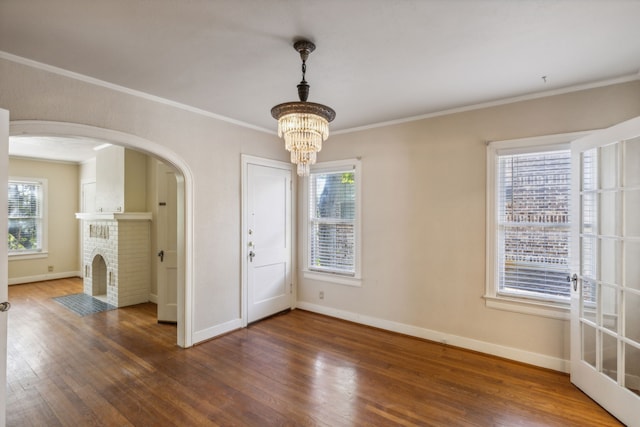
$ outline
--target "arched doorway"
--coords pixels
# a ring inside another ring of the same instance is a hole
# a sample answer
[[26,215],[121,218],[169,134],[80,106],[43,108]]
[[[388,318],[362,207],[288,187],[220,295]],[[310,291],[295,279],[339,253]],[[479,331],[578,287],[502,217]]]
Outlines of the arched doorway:
[[193,193],[193,179],[189,168],[182,158],[172,151],[161,145],[137,136],[117,131],[80,124],[60,122],[25,120],[10,122],[10,135],[33,136],[52,136],[86,138],[101,140],[111,144],[133,149],[154,157],[171,166],[176,172],[179,227],[178,227],[177,268],[177,344],[182,347],[189,347],[193,345],[192,330],[193,260],[192,255],[193,225],[192,219]]

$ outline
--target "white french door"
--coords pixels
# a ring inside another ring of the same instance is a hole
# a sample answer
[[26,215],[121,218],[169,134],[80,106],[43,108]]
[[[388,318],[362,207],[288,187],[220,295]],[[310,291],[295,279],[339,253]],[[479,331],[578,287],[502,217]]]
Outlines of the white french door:
[[622,422],[630,426],[640,426],[640,117],[639,117],[572,142],[573,189],[572,251],[575,271],[571,300],[571,381]]
[[[6,422],[6,396],[7,384],[6,380],[7,364],[7,323],[8,313],[5,311],[9,306],[1,304],[8,301],[8,253],[7,245],[0,243],[0,305],[0,348],[0,427],[4,427]],[[0,213],[0,242],[6,242],[8,229],[7,216],[8,209],[7,205],[8,197],[7,191],[8,175],[8,150],[9,128],[9,112],[0,108]]]
[[157,322],[177,323],[178,315],[178,221],[177,194],[177,185],[176,176],[173,170],[158,160],[156,166],[157,202],[157,247],[156,253],[158,257],[156,266],[157,278]]
[[246,309],[243,324],[249,323],[290,308],[292,304],[292,172],[290,164],[247,156],[243,156],[243,250],[244,302]]

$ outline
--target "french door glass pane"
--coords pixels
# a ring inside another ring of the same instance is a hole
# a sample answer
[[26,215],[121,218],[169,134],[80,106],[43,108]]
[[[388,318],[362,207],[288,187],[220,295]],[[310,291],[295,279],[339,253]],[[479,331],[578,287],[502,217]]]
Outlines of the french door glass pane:
[[625,308],[625,336],[630,339],[640,344],[640,294],[629,291],[624,292]]
[[640,290],[640,241],[630,242],[632,241],[625,241],[625,287],[633,289]]
[[640,395],[640,348],[628,344],[624,344],[625,368],[625,385],[628,389],[637,394]]
[[584,193],[581,197],[582,211],[582,215],[581,232],[585,234],[593,234],[597,232],[595,228],[597,219],[596,210],[596,206],[595,202],[596,198],[596,194],[592,192]]
[[619,252],[619,241],[611,239],[597,239],[600,245],[599,268],[599,280],[606,283],[613,284],[620,284],[621,282],[619,276],[620,257]]
[[617,381],[617,349],[618,341],[616,338],[609,335],[605,333],[601,333],[602,335],[602,372],[608,376],[615,381]]
[[602,326],[614,332],[618,332],[618,321],[619,311],[618,290],[614,287],[604,285],[601,287],[602,317]]
[[596,366],[596,329],[586,324],[582,323],[582,359],[589,364],[595,368]]
[[618,216],[616,210],[616,200],[618,196],[617,192],[608,191],[600,194],[599,203],[600,210],[599,211],[600,215],[599,228],[599,234],[609,236],[617,235],[618,225]]
[[625,207],[624,211],[625,217],[625,237],[640,237],[640,188],[635,190],[629,190],[624,192],[625,202]]
[[580,183],[580,187],[581,191],[585,192],[597,190],[598,188],[597,150],[596,148],[586,151],[581,154],[582,162],[582,179]]
[[625,186],[628,187],[640,185],[640,136],[631,140],[626,141],[625,146],[625,163],[624,167],[625,171]]
[[584,277],[594,279],[596,278],[596,237],[587,236],[581,238],[582,251],[581,270],[581,275]]
[[581,313],[581,317],[594,323],[597,321],[596,316],[597,289],[595,281],[591,280],[582,280],[582,286]]
[[600,166],[599,170],[600,180],[600,189],[614,189],[617,185],[617,177],[618,173],[617,162],[617,153],[618,143],[602,147],[600,151]]

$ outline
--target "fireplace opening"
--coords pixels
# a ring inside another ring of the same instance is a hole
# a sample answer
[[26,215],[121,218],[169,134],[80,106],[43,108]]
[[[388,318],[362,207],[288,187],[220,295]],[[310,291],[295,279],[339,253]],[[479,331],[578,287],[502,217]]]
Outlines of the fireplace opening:
[[96,255],[92,262],[92,296],[102,300],[107,301],[107,267],[106,263],[104,259],[101,255]]

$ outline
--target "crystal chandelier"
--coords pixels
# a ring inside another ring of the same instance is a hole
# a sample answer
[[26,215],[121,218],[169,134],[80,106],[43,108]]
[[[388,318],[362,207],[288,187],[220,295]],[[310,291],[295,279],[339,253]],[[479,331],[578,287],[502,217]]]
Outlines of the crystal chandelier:
[[307,102],[310,87],[305,80],[306,64],[309,54],[315,50],[315,46],[311,41],[301,40],[294,43],[294,49],[299,52],[302,62],[302,81],[297,85],[300,102],[288,102],[277,105],[271,109],[271,114],[278,122],[278,137],[284,137],[286,149],[291,152],[291,162],[297,165],[297,175],[302,176],[309,176],[310,166],[316,162],[316,154],[322,149],[322,142],[328,138],[329,132],[329,124],[335,117],[335,111],[329,107],[318,103]]

